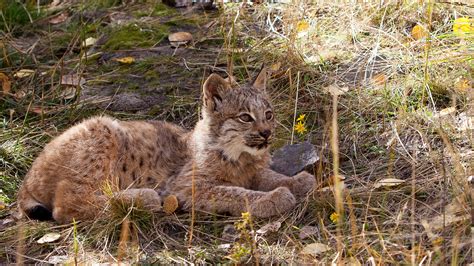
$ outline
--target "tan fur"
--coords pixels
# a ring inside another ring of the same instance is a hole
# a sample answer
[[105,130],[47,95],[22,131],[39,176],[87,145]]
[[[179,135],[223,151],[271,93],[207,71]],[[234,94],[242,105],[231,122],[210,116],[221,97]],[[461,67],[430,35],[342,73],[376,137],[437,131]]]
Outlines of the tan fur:
[[[155,121],[120,121],[107,117],[93,117],[69,129],[49,143],[33,164],[19,192],[19,206],[23,213],[34,217],[34,211],[38,206],[52,212],[52,218],[62,224],[73,219],[93,219],[106,205],[109,197],[104,194],[107,186],[116,191],[114,196],[123,200],[141,202],[145,208],[160,210],[161,196],[176,195],[182,208],[190,210],[193,200],[198,210],[236,215],[249,210],[256,217],[268,217],[291,210],[295,204],[295,197],[303,197],[314,185],[314,177],[305,172],[289,177],[268,170],[269,157],[268,146],[271,141],[275,125],[271,105],[265,93],[266,74],[263,70],[251,85],[233,88],[220,76],[213,74],[206,80],[203,89],[203,105],[202,118],[191,133],[171,123]],[[193,181],[195,189],[194,200],[192,194]]]

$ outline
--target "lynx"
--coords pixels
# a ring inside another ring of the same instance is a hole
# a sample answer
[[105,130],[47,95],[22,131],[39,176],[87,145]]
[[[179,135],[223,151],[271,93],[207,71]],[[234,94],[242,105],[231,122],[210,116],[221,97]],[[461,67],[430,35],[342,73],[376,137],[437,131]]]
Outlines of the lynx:
[[263,69],[251,83],[243,86],[232,86],[218,74],[211,74],[203,85],[202,117],[191,132],[176,125],[161,121],[121,121],[105,116],[93,117],[70,128],[47,144],[28,172],[19,192],[18,202],[22,214],[32,219],[47,220],[53,219],[61,224],[76,220],[94,219],[107,206],[111,195],[103,192],[107,184],[117,189],[111,197],[133,202],[141,202],[143,207],[155,211],[161,210],[162,198],[168,195],[176,195],[181,209],[188,210],[194,205],[197,210],[214,213],[223,213],[238,216],[247,211],[256,217],[268,217],[281,214],[290,210],[295,206],[297,198],[301,198],[314,186],[315,178],[305,171],[290,177],[275,172],[267,168],[270,160],[269,146],[272,141],[275,128],[275,120],[272,106],[266,92],[267,72]]

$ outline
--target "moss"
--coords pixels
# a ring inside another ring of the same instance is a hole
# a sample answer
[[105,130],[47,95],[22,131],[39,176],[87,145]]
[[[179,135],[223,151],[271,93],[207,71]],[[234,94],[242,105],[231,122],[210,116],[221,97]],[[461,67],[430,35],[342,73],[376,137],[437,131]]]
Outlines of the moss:
[[162,17],[174,15],[178,14],[178,12],[174,9],[162,3],[157,3],[154,7],[153,12],[150,14],[153,16],[158,16]]
[[112,31],[108,40],[103,46],[104,50],[112,51],[113,50],[128,49],[138,47],[151,47],[161,41],[169,34],[168,27],[163,25],[157,25],[150,28],[140,27],[135,24],[131,24],[126,26],[116,29]]

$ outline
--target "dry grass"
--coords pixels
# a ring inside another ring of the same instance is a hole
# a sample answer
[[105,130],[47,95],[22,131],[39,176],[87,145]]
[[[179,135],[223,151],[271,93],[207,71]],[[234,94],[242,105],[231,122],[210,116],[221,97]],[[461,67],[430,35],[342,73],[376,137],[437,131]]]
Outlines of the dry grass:
[[[163,92],[170,96],[161,108],[138,111],[112,112],[116,116],[126,119],[155,118],[172,120],[189,127],[196,121],[198,85],[207,70],[231,73],[240,80],[248,78],[265,62],[272,70],[271,91],[279,122],[277,146],[308,139],[319,148],[322,160],[315,164],[313,170],[318,181],[315,191],[292,212],[271,220],[257,220],[199,213],[179,213],[168,216],[150,214],[126,205],[93,222],[59,226],[31,221],[0,226],[0,261],[46,262],[60,255],[68,262],[187,263],[273,263],[418,264],[472,264],[472,187],[467,177],[474,175],[473,155],[474,139],[473,130],[463,128],[463,122],[474,114],[472,39],[452,34],[453,19],[460,17],[474,17],[474,9],[471,5],[426,2],[349,5],[324,1],[316,4],[269,4],[245,7],[240,4],[226,4],[213,25],[207,24],[212,18],[204,18],[195,30],[196,46],[170,57],[155,58],[167,63],[172,82],[181,75],[186,85],[194,81],[194,91],[171,87]],[[45,143],[67,126],[89,115],[104,111],[94,109],[75,98],[68,100],[61,99],[55,86],[60,71],[83,73],[91,87],[116,87],[110,80],[131,73],[139,78],[148,73],[141,68],[126,69],[109,63],[108,58],[102,57],[104,65],[99,67],[97,61],[85,62],[77,60],[82,54],[76,50],[78,40],[90,34],[84,29],[83,36],[69,35],[68,40],[39,55],[17,44],[22,35],[6,32],[1,42],[12,62],[0,69],[11,76],[20,68],[34,68],[47,73],[16,81],[14,92],[25,91],[25,97],[4,97],[0,106],[3,119],[0,134],[0,183],[5,184],[0,192],[4,201],[13,203],[15,190],[35,156]],[[316,256],[301,254],[301,250],[310,243],[325,243],[331,249]],[[43,245],[35,243],[45,232],[61,232],[60,242]],[[143,59],[153,55],[153,48],[145,52],[117,50],[111,53],[111,58],[132,54]],[[429,37],[418,40],[412,38],[411,31],[417,23],[429,30]],[[257,233],[256,229],[276,220],[282,224],[277,232]],[[306,113],[304,134],[294,133],[295,118]],[[237,225],[236,242],[230,241],[224,232],[229,225]],[[376,187],[379,181],[388,178],[398,178],[399,185]],[[303,240],[298,235],[310,225],[318,230]],[[15,204],[1,212],[0,219],[8,219]],[[459,81],[468,80],[468,89],[459,91]],[[106,28],[93,32],[100,37],[111,32]],[[149,82],[171,83],[170,80],[150,78]],[[330,92],[335,86],[344,92],[337,96]],[[76,25],[80,29],[90,28],[90,23]],[[444,115],[448,107],[455,107],[453,112]],[[334,212],[338,213],[339,219],[329,219]],[[146,3],[135,3],[134,11]],[[192,72],[181,72],[180,68],[191,68]],[[102,98],[106,109],[110,106],[107,99]],[[127,10],[123,5],[111,10]],[[159,64],[151,63],[153,69],[159,69]],[[28,254],[16,255],[22,249]]]

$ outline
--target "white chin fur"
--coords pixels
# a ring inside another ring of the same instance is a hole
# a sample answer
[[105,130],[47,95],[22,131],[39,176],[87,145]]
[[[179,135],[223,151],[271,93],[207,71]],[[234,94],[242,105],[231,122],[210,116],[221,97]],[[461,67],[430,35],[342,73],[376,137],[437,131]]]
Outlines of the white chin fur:
[[259,149],[250,147],[244,144],[244,142],[242,138],[241,137],[237,137],[231,142],[225,145],[223,145],[223,154],[229,159],[233,161],[237,161],[241,155],[241,154],[245,152],[248,153],[253,156],[259,157],[263,155],[267,150],[267,148]]

